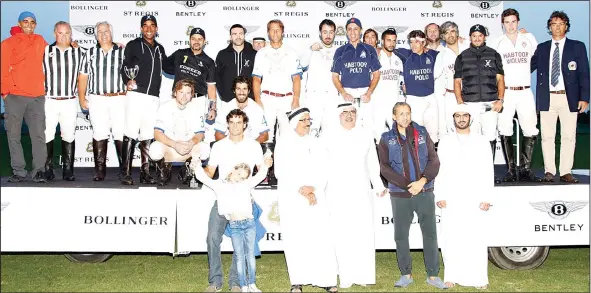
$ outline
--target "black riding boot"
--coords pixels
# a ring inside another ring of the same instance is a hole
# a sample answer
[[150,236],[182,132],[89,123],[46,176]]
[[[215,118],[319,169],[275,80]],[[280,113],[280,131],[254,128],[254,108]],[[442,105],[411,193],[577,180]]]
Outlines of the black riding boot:
[[501,141],[502,149],[508,170],[503,179],[504,182],[515,182],[517,178],[515,158],[512,140],[512,136],[501,136]]
[[54,146],[54,142],[53,140],[51,141],[46,143],[47,152],[47,156],[45,165],[44,176],[48,181],[53,180],[55,177],[53,166],[53,158]]
[[[491,149],[493,156],[493,167],[494,165],[494,158],[496,150],[496,140],[492,140],[494,141],[490,141]],[[500,184],[501,182],[502,181],[497,178],[496,173],[494,176],[494,180],[495,184]]]
[[73,170],[75,150],[75,141],[67,142],[62,140],[61,146],[62,150],[62,172],[63,170],[62,176],[63,180],[70,181],[75,181],[74,171]]
[[155,179],[150,175],[150,161],[151,161],[149,157],[149,147],[151,140],[144,140],[139,142],[139,148],[141,155],[141,166],[140,179],[140,183],[152,184],[156,184],[157,183]]
[[533,136],[531,137],[523,137],[522,145],[523,144],[521,155],[521,159],[522,165],[520,175],[520,180],[532,182],[540,182],[541,178],[535,176],[535,173],[531,170],[531,166],[534,148],[537,140],[537,136]]
[[121,180],[122,176],[123,169],[122,158],[122,141],[120,140],[114,140],[115,144],[117,157],[118,161],[119,170],[117,175],[119,180]]
[[103,140],[97,141],[93,139],[93,150],[95,169],[95,174],[93,180],[96,181],[104,181],[106,174],[106,163],[107,151],[108,141],[107,139]]
[[160,160],[155,162],[157,175],[157,182],[159,186],[163,186],[167,185],[171,178],[171,173],[172,165],[171,163],[167,163],[162,159]]
[[136,140],[134,140],[126,136],[125,135],[122,144],[122,173],[121,183],[125,185],[133,185],[134,182],[131,176],[131,172],[135,147]]
[[[185,185],[189,185],[193,177],[193,173],[190,167],[191,162],[193,158],[188,158],[185,162],[183,166],[181,166],[181,168],[178,174],[178,178],[181,183]],[[196,158],[197,161],[200,158]]]

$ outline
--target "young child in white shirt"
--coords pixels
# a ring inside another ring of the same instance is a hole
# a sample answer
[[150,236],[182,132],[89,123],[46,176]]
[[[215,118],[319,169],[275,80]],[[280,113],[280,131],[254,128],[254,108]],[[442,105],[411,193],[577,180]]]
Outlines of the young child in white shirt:
[[195,169],[195,174],[196,178],[209,187],[215,192],[218,204],[218,213],[228,219],[231,233],[232,244],[236,260],[236,264],[239,281],[242,292],[263,292],[255,285],[256,277],[256,262],[254,254],[255,238],[256,237],[255,222],[253,215],[251,189],[255,187],[266,177],[268,170],[272,165],[273,161],[269,153],[265,155],[265,161],[263,165],[256,175],[250,176],[250,167],[247,163],[242,163],[235,166],[225,179],[214,180],[207,176],[203,168],[199,167]]

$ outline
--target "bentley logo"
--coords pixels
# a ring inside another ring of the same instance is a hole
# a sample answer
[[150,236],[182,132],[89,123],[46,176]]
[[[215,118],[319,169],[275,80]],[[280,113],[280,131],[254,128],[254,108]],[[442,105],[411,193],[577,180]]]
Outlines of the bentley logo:
[[341,10],[357,2],[358,1],[324,1],[324,3],[325,3],[332,6],[337,9]]
[[377,31],[379,35],[386,30],[390,28],[392,28],[396,31],[398,35],[403,32],[407,31],[410,28],[406,26],[374,26],[373,29]]
[[442,8],[442,1],[433,1],[432,7],[435,8]]
[[73,25],[72,27],[77,31],[78,31],[89,37],[93,37],[95,33],[95,26],[93,25]]
[[552,201],[550,202],[530,202],[530,205],[537,210],[547,213],[550,217],[554,219],[561,220],[567,217],[570,213],[581,209],[585,207],[589,202],[581,201],[566,202],[564,201]]
[[498,6],[502,1],[467,1],[472,5],[478,7],[482,10],[489,10],[490,8]]
[[286,4],[287,7],[295,7],[296,5],[296,1],[287,1]]
[[[256,32],[260,27],[261,26],[247,25],[242,26],[244,27],[245,31],[245,35],[251,33]],[[231,26],[225,26],[225,29],[229,31],[231,28]]]
[[270,211],[268,214],[267,218],[269,222],[275,223],[278,224],[280,223],[280,217],[278,203],[276,200],[271,206]]
[[89,142],[86,147],[86,152],[91,153],[93,152],[93,147],[92,142]]
[[175,1],[175,2],[184,6],[187,8],[192,9],[207,2],[208,1]]
[[186,35],[189,36],[190,36],[190,34],[194,27],[190,25],[190,26],[187,27]]
[[138,7],[142,7],[146,6],[147,2],[146,4],[146,1],[136,1],[136,6]]
[[342,36],[346,35],[346,31],[344,26],[338,26],[336,29],[335,35],[336,34],[338,36]]

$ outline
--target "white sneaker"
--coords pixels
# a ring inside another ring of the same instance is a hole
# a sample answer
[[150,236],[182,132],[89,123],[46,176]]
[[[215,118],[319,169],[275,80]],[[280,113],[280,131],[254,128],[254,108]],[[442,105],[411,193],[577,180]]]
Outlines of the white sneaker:
[[255,285],[257,284],[250,284],[248,287],[249,291],[247,292],[263,292]]
[[241,288],[241,292],[249,292],[249,287],[247,286],[242,286]]

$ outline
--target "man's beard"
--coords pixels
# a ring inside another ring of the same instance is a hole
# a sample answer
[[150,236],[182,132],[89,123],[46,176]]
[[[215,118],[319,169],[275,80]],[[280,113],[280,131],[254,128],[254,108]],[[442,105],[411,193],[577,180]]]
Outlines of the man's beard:
[[195,44],[191,46],[191,49],[197,51],[201,50],[202,46],[198,44]]
[[235,41],[232,41],[232,44],[235,46],[240,46],[244,44],[244,39],[239,39]]
[[466,129],[470,127],[470,123],[466,122],[464,122],[464,126],[460,126],[460,124],[456,122],[454,123],[456,128],[462,130]]
[[236,101],[237,99],[238,103],[245,103],[248,99],[248,95],[247,95],[243,97],[237,96],[236,97]]
[[450,41],[447,41],[446,39],[446,44],[451,45],[455,45],[457,43],[458,39],[456,38],[449,38]]
[[427,41],[430,43],[436,43],[440,41],[439,39],[435,38],[436,39],[427,38]]
[[390,49],[386,46],[384,46],[383,49],[387,50],[385,51],[392,53],[395,48],[396,47],[392,47],[392,49]]

